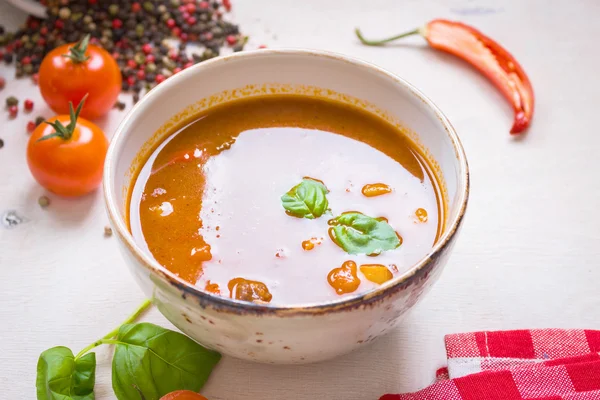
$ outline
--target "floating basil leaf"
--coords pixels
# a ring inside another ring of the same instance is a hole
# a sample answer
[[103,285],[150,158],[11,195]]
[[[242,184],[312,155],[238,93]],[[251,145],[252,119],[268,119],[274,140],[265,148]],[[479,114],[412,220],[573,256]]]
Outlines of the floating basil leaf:
[[322,182],[308,178],[304,178],[301,183],[295,186],[281,197],[282,204],[285,209],[287,214],[296,217],[301,218],[314,219],[319,217],[324,214],[328,207],[328,202],[326,195],[329,191]]
[[377,255],[384,251],[396,249],[401,245],[401,240],[391,226],[384,220],[373,218],[358,212],[347,212],[329,221],[330,226],[329,233],[332,240],[349,254],[358,254]]
[[164,395],[173,391],[186,389],[198,392],[207,380],[213,368],[219,360],[221,356],[217,353],[204,348],[183,334],[165,329],[150,323],[124,324],[119,330],[112,366],[112,378],[113,390],[119,400],[139,400],[141,392],[146,400],[157,400]]
[[94,394],[95,372],[96,362],[95,353],[87,353],[76,360],[70,348],[59,346],[43,351],[38,359],[36,384],[38,400],[94,400]]

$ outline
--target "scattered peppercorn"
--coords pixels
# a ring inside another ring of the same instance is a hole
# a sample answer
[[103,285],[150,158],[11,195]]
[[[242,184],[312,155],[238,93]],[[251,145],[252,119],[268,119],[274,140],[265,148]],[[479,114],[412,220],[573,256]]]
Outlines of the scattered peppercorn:
[[16,97],[12,96],[11,96],[6,99],[6,106],[9,107],[18,105],[19,101]]
[[39,117],[36,117],[35,121],[35,125],[38,126],[43,123],[45,122],[45,118],[41,116],[37,116]]
[[32,100],[28,99],[27,98],[24,102],[24,109],[29,112],[33,110],[34,104]]
[[8,111],[11,118],[15,118],[18,114],[18,107],[15,105],[13,105],[8,108]]
[[125,103],[118,100],[114,105],[113,108],[116,108],[122,111],[126,108],[126,104]]
[[6,84],[6,82],[5,78],[1,77],[0,78],[0,90],[4,88]]
[[[229,36],[235,38],[235,52],[243,48],[239,27],[223,19],[223,14],[231,9],[231,2],[227,0],[124,0],[117,1],[79,0],[39,0],[47,5],[47,18],[41,19],[30,16],[24,25],[15,32],[0,34],[0,58],[7,63],[16,62],[16,77],[31,76],[36,81],[41,62],[46,54],[59,45],[80,40],[82,35],[90,33],[91,37],[90,43],[103,47],[112,54],[121,69],[123,77],[123,90],[139,91],[143,84],[138,81],[150,83],[150,87],[162,82],[161,75],[165,78],[194,64],[219,55],[221,47],[225,45]],[[195,43],[212,52],[209,57],[190,60],[186,54],[186,42]],[[172,46],[172,38],[178,39],[181,44]],[[134,76],[133,81],[126,82],[129,76]],[[138,71],[147,75],[141,78]]]
[[0,149],[4,147],[4,142],[1,138],[0,141]]
[[34,121],[29,121],[27,124],[27,132],[31,133],[32,132],[34,131],[37,125],[36,124]]
[[50,204],[50,199],[46,196],[42,196],[38,198],[38,203],[41,208],[45,208],[49,206]]
[[109,226],[105,226],[104,229],[104,236],[107,237],[111,237],[113,232],[112,233],[112,228]]

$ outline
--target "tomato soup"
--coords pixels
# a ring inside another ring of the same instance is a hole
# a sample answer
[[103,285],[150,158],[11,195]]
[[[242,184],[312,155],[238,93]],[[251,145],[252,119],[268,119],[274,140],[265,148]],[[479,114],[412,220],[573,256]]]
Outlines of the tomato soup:
[[386,121],[357,107],[314,97],[290,95],[275,95],[238,100],[211,108],[174,132],[149,155],[130,192],[129,221],[133,236],[159,263],[183,279],[208,292],[241,300],[280,305],[302,304],[329,301],[371,290],[405,272],[428,253],[443,229],[443,199],[437,177],[423,153],[402,131]]

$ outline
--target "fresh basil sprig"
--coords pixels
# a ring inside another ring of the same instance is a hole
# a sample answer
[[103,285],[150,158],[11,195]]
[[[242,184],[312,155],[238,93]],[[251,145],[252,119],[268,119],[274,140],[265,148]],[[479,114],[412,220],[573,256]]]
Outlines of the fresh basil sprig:
[[119,400],[157,400],[171,391],[187,389],[198,392],[208,378],[213,368],[220,359],[220,354],[204,348],[183,334],[166,329],[150,323],[133,323],[150,304],[147,299],[124,323],[74,356],[71,350],[62,346],[55,347],[42,352],[38,361],[36,383],[38,400],[94,400],[94,391],[96,359],[92,349],[103,344],[115,345],[115,352],[112,365],[113,390]]
[[94,400],[94,394],[93,390],[95,381],[95,372],[96,362],[95,353],[88,353],[76,359],[72,352],[69,348],[62,346],[58,346],[42,352],[38,360],[36,384],[37,390],[37,399],[61,399]]
[[214,367],[220,359],[220,354],[204,348],[183,334],[165,329],[151,323],[123,324],[119,330],[112,366],[112,383],[114,392],[119,400],[140,399],[140,392],[146,400],[156,400],[166,394],[176,390],[189,390],[198,392],[205,383]]
[[302,218],[313,219],[318,218],[323,215],[328,208],[328,201],[326,195],[329,191],[322,182],[308,178],[304,178],[301,183],[295,186],[281,197],[282,204],[285,209],[287,214],[295,217]]
[[347,212],[329,221],[330,226],[330,236],[332,240],[349,254],[358,254],[377,255],[384,251],[392,250],[398,248],[401,244],[401,240],[393,229],[385,220],[373,218],[358,212]]

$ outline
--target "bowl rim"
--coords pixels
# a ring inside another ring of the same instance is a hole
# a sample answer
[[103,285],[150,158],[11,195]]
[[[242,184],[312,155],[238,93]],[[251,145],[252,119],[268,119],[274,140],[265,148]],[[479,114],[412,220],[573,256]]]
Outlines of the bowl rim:
[[[202,307],[212,307],[220,310],[237,314],[250,313],[255,314],[312,315],[344,310],[367,304],[390,295],[408,283],[422,271],[449,246],[463,220],[469,198],[469,169],[464,149],[454,128],[448,119],[436,105],[418,89],[402,78],[374,64],[349,56],[327,51],[306,49],[285,48],[283,49],[267,49],[239,52],[205,61],[195,65],[173,76],[147,93],[129,112],[121,122],[111,140],[104,165],[103,190],[105,204],[109,218],[121,241],[148,271],[181,291],[181,297],[185,299],[189,295],[194,296]],[[392,80],[406,89],[422,101],[427,109],[434,114],[441,123],[455,151],[459,169],[458,186],[458,196],[459,212],[447,223],[447,227],[430,251],[407,271],[382,285],[366,292],[329,301],[286,306],[280,305],[260,304],[242,301],[206,292],[182,279],[161,265],[140,248],[129,231],[117,205],[113,174],[127,132],[136,115],[151,99],[159,97],[168,87],[217,64],[239,59],[267,57],[275,55],[302,56],[326,58],[344,62]]]

